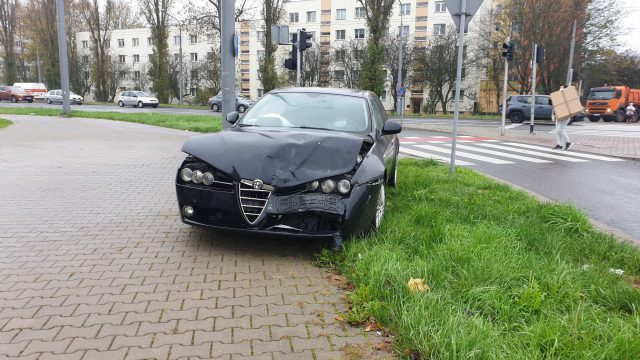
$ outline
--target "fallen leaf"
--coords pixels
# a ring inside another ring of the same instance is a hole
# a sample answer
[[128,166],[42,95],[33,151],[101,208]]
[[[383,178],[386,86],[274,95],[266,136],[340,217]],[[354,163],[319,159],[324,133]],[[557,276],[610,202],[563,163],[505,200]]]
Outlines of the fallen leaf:
[[385,342],[382,342],[377,344],[376,343],[375,348],[378,350],[389,350],[390,346],[391,345]]
[[336,315],[334,319],[337,321],[345,321],[345,320],[342,316],[338,315]]
[[420,292],[425,292],[430,290],[430,288],[424,281],[424,279],[417,279],[411,278],[408,282],[408,288],[411,293]]

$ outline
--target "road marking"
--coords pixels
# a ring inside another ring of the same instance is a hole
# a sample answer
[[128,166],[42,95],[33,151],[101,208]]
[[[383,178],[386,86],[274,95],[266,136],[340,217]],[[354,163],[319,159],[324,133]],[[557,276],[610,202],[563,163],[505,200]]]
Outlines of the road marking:
[[[539,157],[544,157],[571,162],[588,162],[588,160],[578,159],[562,156],[535,151],[505,146],[487,143],[478,143],[478,145],[502,150],[518,152],[519,153],[538,156]],[[552,152],[554,150],[549,150]]]
[[[540,159],[524,156],[508,153],[501,152],[485,149],[464,145],[458,145],[459,148],[467,150],[499,156],[509,158],[521,160],[529,162],[538,163],[551,163],[552,161]],[[452,146],[449,143],[448,146]]]
[[506,124],[505,129],[512,129],[523,125],[525,124],[520,123],[518,124],[513,124],[507,125]]
[[[447,163],[450,163],[450,158],[445,157],[438,155],[412,149],[400,146],[399,152],[403,153],[421,158],[428,159],[432,159]],[[476,164],[468,162],[456,160],[456,164],[466,166],[471,166]]]
[[[624,161],[623,159],[608,157],[590,154],[581,153],[577,152],[566,152],[565,155],[571,156],[589,159],[597,160],[614,162],[619,161]],[[531,145],[527,144],[513,143],[505,143],[505,144],[524,148],[533,149],[546,152],[558,152],[555,150],[549,149],[539,146]]]
[[[457,151],[456,153],[458,157],[459,156],[468,158],[476,160],[488,162],[494,164],[513,164],[513,162],[494,158],[489,157],[480,155],[477,155],[461,151]],[[416,147],[436,152],[446,153],[451,154],[451,149],[445,149],[429,145],[416,145]]]

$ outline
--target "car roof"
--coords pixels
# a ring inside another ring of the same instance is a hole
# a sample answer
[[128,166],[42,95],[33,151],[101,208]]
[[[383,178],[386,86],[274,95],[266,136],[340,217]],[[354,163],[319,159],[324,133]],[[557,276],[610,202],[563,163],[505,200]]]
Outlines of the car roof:
[[316,93],[329,94],[351,96],[362,97],[366,97],[369,91],[353,89],[343,88],[331,88],[309,87],[293,87],[289,88],[283,88],[272,90],[271,93]]

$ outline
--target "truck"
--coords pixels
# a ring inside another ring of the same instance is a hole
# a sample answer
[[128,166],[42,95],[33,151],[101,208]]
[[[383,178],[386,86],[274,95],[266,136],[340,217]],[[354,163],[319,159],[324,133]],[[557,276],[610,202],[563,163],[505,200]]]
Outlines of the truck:
[[[601,118],[606,122],[614,121],[619,122],[625,121],[625,109],[630,103],[634,103],[637,109],[640,109],[640,89],[632,89],[627,86],[605,86],[603,87],[591,88],[587,98],[585,112],[591,122],[598,122]],[[636,110],[633,121],[637,123],[639,116],[639,110]]]

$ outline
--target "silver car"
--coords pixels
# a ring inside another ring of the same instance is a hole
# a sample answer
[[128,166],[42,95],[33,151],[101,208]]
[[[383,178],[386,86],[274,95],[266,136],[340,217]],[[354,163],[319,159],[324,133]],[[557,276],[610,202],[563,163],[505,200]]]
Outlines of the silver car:
[[142,108],[145,106],[151,106],[157,108],[159,104],[158,99],[146,92],[140,91],[123,91],[116,99],[116,103],[121,107],[128,106],[132,106]]
[[[58,90],[50,90],[49,92],[45,93],[44,97],[45,101],[49,104],[55,103],[63,103],[62,96],[62,90],[56,89]],[[69,99],[70,103],[80,105],[84,102],[82,97],[70,91]]]
[[[236,96],[236,109],[239,113],[243,113],[255,103],[250,99],[246,98],[242,96]],[[221,110],[222,96],[219,92],[216,96],[209,98],[208,104],[212,111],[217,112]]]

